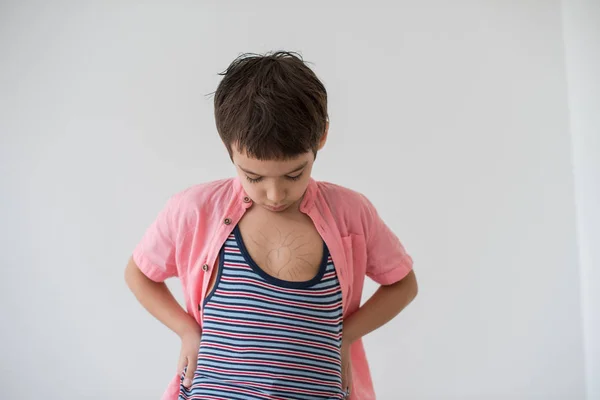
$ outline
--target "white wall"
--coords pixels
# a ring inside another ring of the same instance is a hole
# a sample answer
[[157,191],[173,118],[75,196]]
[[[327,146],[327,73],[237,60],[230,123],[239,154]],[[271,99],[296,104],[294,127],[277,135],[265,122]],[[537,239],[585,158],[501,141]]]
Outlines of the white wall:
[[572,0],[562,2],[563,27],[567,70],[570,114],[570,127],[572,135],[576,201],[577,205],[577,227],[581,273],[586,364],[586,378],[588,399],[600,399],[600,200],[600,2],[592,0]]
[[[2,203],[0,214],[2,285],[0,398],[7,399],[103,399],[156,399],[174,372],[179,340],[144,312],[124,286],[122,271],[130,252],[167,197],[185,186],[234,173],[214,128],[211,99],[203,96],[216,88],[218,73],[240,52],[282,48],[302,51],[330,90],[331,139],[316,165],[316,177],[346,185],[368,194],[413,255],[421,287],[420,298],[395,321],[366,339],[379,399],[583,399],[585,386],[570,139],[560,5],[559,1],[437,1],[370,2],[361,7],[342,2],[307,1],[284,6],[279,2],[157,2],[143,6],[133,2],[59,3],[3,2],[0,11],[0,108]],[[180,297],[177,280],[170,285]]]

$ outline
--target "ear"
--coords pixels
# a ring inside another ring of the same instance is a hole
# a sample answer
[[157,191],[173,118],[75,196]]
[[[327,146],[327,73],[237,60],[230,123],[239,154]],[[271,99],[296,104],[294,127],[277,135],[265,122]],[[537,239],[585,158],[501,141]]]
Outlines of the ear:
[[326,124],[324,133],[321,139],[320,140],[318,149],[319,151],[322,150],[326,143],[328,135],[329,125],[329,121],[326,121]]

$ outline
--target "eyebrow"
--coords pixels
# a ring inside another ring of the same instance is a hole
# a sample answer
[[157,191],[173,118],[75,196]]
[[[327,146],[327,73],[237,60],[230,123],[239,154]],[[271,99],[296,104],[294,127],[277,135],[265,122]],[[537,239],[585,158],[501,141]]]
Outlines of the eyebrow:
[[[305,162],[293,170],[283,175],[289,175],[299,171],[303,169],[307,166],[308,162],[309,161],[305,161]],[[257,176],[261,176],[261,175],[251,171],[244,168],[238,164],[238,167],[243,171],[248,174]]]

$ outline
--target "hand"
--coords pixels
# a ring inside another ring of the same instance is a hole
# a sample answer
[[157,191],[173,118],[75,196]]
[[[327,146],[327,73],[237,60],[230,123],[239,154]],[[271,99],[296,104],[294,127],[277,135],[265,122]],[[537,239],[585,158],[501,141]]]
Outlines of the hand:
[[350,342],[347,340],[343,340],[341,348],[341,355],[342,389],[344,392],[348,392],[350,388],[352,380],[352,373],[350,353]]
[[191,331],[181,336],[181,350],[178,363],[178,374],[180,377],[185,369],[185,376],[182,384],[188,389],[191,387],[193,380],[195,371],[197,367],[198,353],[201,340],[201,333],[198,331]]

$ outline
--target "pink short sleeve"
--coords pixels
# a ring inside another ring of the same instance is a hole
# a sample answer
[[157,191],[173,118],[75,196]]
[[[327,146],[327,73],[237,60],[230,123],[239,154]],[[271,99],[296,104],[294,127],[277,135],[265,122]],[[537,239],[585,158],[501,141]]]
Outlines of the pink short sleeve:
[[413,262],[412,258],[407,254],[404,247],[396,235],[391,230],[381,218],[372,204],[367,199],[367,216],[369,223],[369,227],[367,235],[367,270],[366,274],[374,281],[381,285],[391,285],[403,279],[412,270]]
[[168,278],[177,276],[177,265],[175,257],[176,252],[177,222],[176,214],[178,213],[179,199],[180,196],[176,195],[171,198],[160,212],[157,217],[148,228],[133,252],[133,259],[141,271],[150,279],[157,282],[162,282]]

